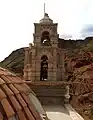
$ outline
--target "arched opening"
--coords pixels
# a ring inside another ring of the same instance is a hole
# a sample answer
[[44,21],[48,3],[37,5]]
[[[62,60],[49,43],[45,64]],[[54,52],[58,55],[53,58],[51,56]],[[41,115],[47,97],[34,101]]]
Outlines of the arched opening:
[[47,62],[48,58],[45,54],[44,56],[41,57],[41,67],[40,80],[43,81],[47,80],[48,78],[48,60]]
[[49,32],[48,31],[44,31],[42,34],[41,40],[41,44],[46,46],[50,46],[51,45],[50,42]]

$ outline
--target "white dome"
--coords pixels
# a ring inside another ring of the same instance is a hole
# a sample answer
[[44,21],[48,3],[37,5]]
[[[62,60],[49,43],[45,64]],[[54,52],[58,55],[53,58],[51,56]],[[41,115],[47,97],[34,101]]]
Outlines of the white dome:
[[44,18],[40,20],[40,23],[53,23],[53,20],[50,19],[47,13],[45,13]]

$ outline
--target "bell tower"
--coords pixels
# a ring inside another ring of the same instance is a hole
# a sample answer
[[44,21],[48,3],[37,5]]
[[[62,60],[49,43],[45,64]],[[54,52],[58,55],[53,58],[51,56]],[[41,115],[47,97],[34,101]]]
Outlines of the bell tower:
[[[57,57],[58,41],[57,24],[58,23],[53,23],[53,20],[50,19],[47,13],[45,13],[44,16],[45,17],[38,22],[40,23],[34,23],[34,28],[33,41],[34,45],[30,45],[30,46],[27,51],[28,51],[28,56],[27,54],[25,51],[25,53],[26,55],[24,55],[29,57],[25,59],[29,59],[25,61],[26,65],[25,64],[25,69],[27,66],[28,70],[29,71],[25,72],[24,77],[29,80],[34,81],[44,81],[42,80],[53,81],[51,80],[56,81],[57,79]],[[27,64],[26,61],[28,61],[28,63]]]
[[58,43],[59,42],[58,40],[59,36],[57,30],[57,23],[54,23],[52,19],[50,19],[47,13],[44,13],[44,17],[38,22],[40,23],[34,23],[34,29],[33,40],[33,44],[29,44],[29,47],[25,49],[25,53],[24,70],[24,78],[25,80],[29,80],[31,82],[31,86],[32,90],[36,93],[37,96],[43,104],[47,104],[52,103],[59,104],[64,102],[65,98],[66,91],[65,86],[62,86],[62,82],[64,79],[64,75],[65,71],[64,66],[64,59],[63,52],[61,48],[59,48]]

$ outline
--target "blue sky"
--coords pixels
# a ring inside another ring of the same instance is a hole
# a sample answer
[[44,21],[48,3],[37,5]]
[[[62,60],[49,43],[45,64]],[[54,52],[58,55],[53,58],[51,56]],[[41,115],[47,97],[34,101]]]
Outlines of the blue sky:
[[35,22],[39,22],[39,21],[43,16],[44,10],[43,12],[44,4],[45,1],[46,5],[46,11],[53,20],[53,21],[58,23],[58,32],[60,36],[60,37],[67,38],[71,38],[73,39],[85,37],[93,34],[93,0],[0,0],[0,44],[1,42],[0,51],[0,61],[2,60],[10,54],[13,50],[23,47],[28,46],[31,41],[32,43],[33,39],[34,27],[33,23]]

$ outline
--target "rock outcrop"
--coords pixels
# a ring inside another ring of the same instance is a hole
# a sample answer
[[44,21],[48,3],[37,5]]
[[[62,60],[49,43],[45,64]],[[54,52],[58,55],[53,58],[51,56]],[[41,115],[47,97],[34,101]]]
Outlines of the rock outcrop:
[[[72,97],[72,101],[73,100],[73,96],[77,96],[76,98],[79,103],[79,108],[81,104],[82,105],[85,107],[85,106],[88,107],[90,106],[91,107],[93,100],[93,53],[89,52],[85,53],[87,52],[82,52],[82,51],[78,53],[77,52],[76,57],[75,55],[73,59],[73,57],[71,58],[65,59],[66,61],[67,66],[66,67],[67,81],[68,81],[72,82],[71,89],[70,88],[70,93]],[[74,107],[76,106],[77,108],[75,101],[74,102],[75,106]]]
[[0,66],[4,68],[6,68],[15,73],[18,75],[23,75],[24,61],[24,56],[25,56],[24,52],[24,48],[19,48],[21,49],[18,49],[14,51],[7,57],[1,62],[0,61]]

